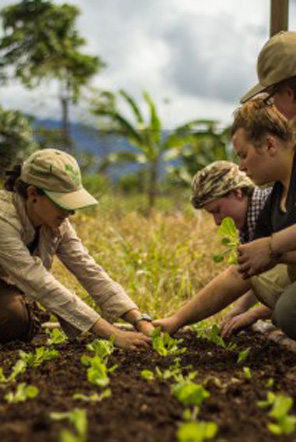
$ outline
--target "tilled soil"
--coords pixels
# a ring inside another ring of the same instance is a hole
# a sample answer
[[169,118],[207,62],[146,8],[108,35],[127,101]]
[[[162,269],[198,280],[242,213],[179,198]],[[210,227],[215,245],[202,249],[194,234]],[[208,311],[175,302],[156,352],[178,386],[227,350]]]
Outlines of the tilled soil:
[[[78,408],[87,410],[88,426],[88,441],[121,442],[171,442],[176,440],[176,431],[182,420],[183,407],[171,393],[172,379],[158,379],[147,381],[140,376],[143,369],[155,371],[156,365],[162,370],[169,367],[174,362],[175,356],[162,357],[152,350],[140,352],[132,352],[116,350],[109,359],[108,366],[119,364],[118,368],[110,375],[112,395],[99,402],[85,402],[71,398],[75,392],[89,395],[95,391],[101,393],[101,389],[89,383],[86,376],[86,367],[80,362],[81,354],[89,354],[84,345],[93,338],[82,338],[78,342],[54,345],[60,352],[59,356],[37,368],[29,368],[17,378],[17,382],[25,382],[38,387],[39,393],[36,398],[17,403],[7,403],[4,397],[7,391],[15,391],[15,385],[0,389],[0,442],[57,442],[62,428],[67,428],[75,433],[73,426],[65,420],[55,421],[50,418],[50,413],[68,411]],[[276,344],[265,340],[262,335],[251,332],[244,332],[231,340],[237,344],[236,350],[228,351],[208,341],[197,338],[193,331],[177,335],[183,338],[183,344],[188,350],[180,356],[181,367],[192,366],[183,370],[183,375],[193,371],[197,371],[195,382],[202,383],[211,395],[203,402],[198,415],[198,420],[213,421],[219,426],[216,441],[246,442],[295,441],[296,435],[275,436],[267,429],[267,424],[271,422],[267,409],[258,408],[257,401],[266,399],[268,391],[285,393],[296,399],[296,355],[285,350]],[[46,343],[46,335],[38,335],[31,344],[13,343],[0,346],[0,365],[7,376],[11,372],[11,368],[18,359],[20,349],[29,352]],[[241,364],[237,364],[238,353],[248,347],[252,347],[247,360]],[[246,378],[243,369],[244,365],[251,369],[251,378]],[[290,413],[296,415],[296,400]],[[273,386],[267,386],[270,379],[274,379]]]

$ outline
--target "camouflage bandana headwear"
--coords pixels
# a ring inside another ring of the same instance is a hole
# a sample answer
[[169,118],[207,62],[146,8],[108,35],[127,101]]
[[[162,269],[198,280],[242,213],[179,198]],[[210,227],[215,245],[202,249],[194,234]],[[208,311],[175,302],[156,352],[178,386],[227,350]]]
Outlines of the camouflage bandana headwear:
[[193,179],[192,186],[192,192],[191,201],[193,206],[197,209],[201,208],[204,204],[222,197],[231,191],[241,188],[254,188],[253,182],[247,177],[245,173],[241,172],[236,164],[225,161],[215,161],[198,172]]
[[43,149],[35,152],[25,161],[22,167],[20,178],[22,181],[30,185],[33,185],[43,190],[48,197],[56,204],[64,209],[71,211],[97,204],[97,200],[84,189],[82,185],[80,169],[75,158],[65,152],[54,149]]

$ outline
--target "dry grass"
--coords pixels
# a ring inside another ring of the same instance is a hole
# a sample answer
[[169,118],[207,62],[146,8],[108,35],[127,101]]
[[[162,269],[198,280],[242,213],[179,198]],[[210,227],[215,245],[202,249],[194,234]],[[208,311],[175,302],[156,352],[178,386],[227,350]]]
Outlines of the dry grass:
[[[217,229],[207,213],[194,211],[187,202],[183,203],[183,211],[174,203],[169,204],[168,200],[148,218],[144,216],[135,202],[125,201],[121,198],[107,196],[101,199],[100,206],[94,209],[76,214],[72,221],[77,231],[90,253],[112,278],[121,283],[129,295],[138,305],[142,311],[148,312],[155,317],[160,317],[171,313],[189,299],[226,266],[213,263],[212,255],[221,249]],[[59,262],[54,263],[54,273],[60,281],[73,290],[89,303],[94,305],[91,299],[76,281]]]

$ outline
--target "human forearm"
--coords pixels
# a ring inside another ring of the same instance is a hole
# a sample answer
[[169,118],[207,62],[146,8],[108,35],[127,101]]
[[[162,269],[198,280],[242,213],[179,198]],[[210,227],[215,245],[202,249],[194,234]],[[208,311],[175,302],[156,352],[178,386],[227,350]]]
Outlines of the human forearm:
[[265,305],[261,305],[259,306],[248,312],[248,313],[253,320],[253,322],[255,322],[259,319],[270,319],[272,315],[272,310],[266,306]]
[[250,288],[249,282],[242,280],[235,267],[230,267],[218,276],[206,286],[190,301],[176,313],[173,317],[178,329],[179,328],[188,324],[192,324],[210,316],[218,312],[237,299]]
[[141,314],[140,310],[136,309],[131,309],[123,315],[122,316],[123,319],[133,325],[139,332],[143,333],[148,336],[152,336],[151,335],[154,329],[154,327],[151,322],[144,319],[137,321],[137,320],[141,315]]
[[293,225],[289,227],[273,234],[271,238],[271,246],[272,252],[276,255],[280,255],[291,251],[296,250],[296,225]]
[[296,264],[296,251],[289,251],[291,252],[286,252],[281,254],[278,260],[279,263],[286,264]]
[[231,311],[236,313],[237,314],[243,313],[253,306],[257,301],[257,299],[253,292],[250,290],[241,297],[239,299],[236,303]]

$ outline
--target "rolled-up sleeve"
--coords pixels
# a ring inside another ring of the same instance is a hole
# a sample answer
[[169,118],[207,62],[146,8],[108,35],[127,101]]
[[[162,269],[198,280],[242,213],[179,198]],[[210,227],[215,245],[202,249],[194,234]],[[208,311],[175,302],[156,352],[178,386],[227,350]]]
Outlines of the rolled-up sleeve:
[[102,310],[106,319],[112,322],[130,310],[139,308],[137,306],[126,293],[121,285],[111,279],[101,266],[96,263],[82,243],[68,220],[63,233],[63,237],[57,250],[57,255],[66,267],[74,274],[81,284],[93,298],[96,303]]
[[37,301],[47,309],[55,314],[82,332],[89,330],[100,317],[98,313],[84,302],[76,295],[70,291],[53,276],[44,266],[40,258],[35,256],[31,256],[25,244],[23,243],[20,232],[12,225],[0,218],[0,266],[9,277],[14,284],[29,297]]

